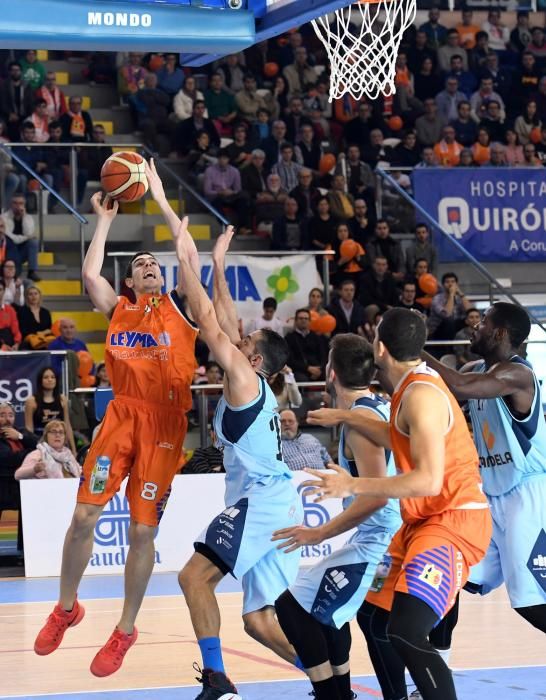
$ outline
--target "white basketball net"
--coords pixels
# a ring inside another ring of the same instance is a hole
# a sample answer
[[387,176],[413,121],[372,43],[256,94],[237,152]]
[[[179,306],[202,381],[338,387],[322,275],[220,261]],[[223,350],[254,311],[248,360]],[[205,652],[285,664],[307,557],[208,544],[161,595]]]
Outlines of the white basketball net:
[[325,46],[329,59],[331,72],[329,100],[338,99],[348,93],[359,101],[364,95],[373,100],[381,94],[388,96],[395,93],[395,63],[402,37],[406,29],[414,22],[416,14],[416,0],[398,0],[364,1],[336,10],[334,20],[330,23],[331,15],[326,15],[312,21],[316,34]]

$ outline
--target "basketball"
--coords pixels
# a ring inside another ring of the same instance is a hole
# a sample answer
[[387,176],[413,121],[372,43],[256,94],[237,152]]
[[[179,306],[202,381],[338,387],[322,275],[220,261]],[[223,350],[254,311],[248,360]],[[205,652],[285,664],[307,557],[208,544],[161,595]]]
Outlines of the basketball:
[[400,131],[402,128],[404,124],[402,119],[398,116],[392,116],[388,119],[387,123],[389,128],[393,131]]
[[324,175],[330,172],[336,165],[337,161],[335,155],[330,153],[325,153],[321,158],[319,164],[319,172]]
[[429,273],[425,273],[418,278],[418,283],[420,288],[424,293],[428,295],[432,295],[436,294],[438,288],[438,284],[437,280],[433,275]]
[[265,62],[263,71],[265,77],[272,78],[278,74],[279,70],[279,65],[274,62]]
[[542,131],[540,127],[534,127],[531,131],[529,137],[532,143],[537,144],[541,141],[542,133]]
[[347,259],[351,259],[358,255],[358,243],[352,239],[347,239],[341,242],[340,249],[340,253],[342,257]]
[[101,170],[101,185],[105,192],[113,199],[123,202],[130,202],[139,200],[148,190],[148,184],[145,172],[145,162],[141,155],[135,152],[120,152],[112,155],[105,162]]

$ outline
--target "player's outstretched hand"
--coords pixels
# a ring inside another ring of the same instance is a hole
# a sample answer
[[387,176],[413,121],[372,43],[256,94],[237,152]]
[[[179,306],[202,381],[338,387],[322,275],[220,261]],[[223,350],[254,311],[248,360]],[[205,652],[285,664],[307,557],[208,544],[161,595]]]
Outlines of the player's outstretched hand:
[[313,411],[308,411],[307,416],[307,423],[311,425],[321,425],[327,427],[331,427],[340,424],[343,420],[343,409],[321,408]]
[[227,251],[228,251],[231,241],[235,233],[235,228],[229,224],[225,229],[223,233],[218,236],[214,247],[212,253],[213,262],[217,265],[223,265]]
[[149,162],[144,161],[145,173],[148,181],[149,189],[155,201],[159,201],[165,199],[166,197],[164,190],[163,184],[157,172],[154,160],[152,157]]
[[118,201],[113,199],[107,195],[105,195],[103,200],[103,193],[99,191],[94,194],[91,198],[91,202],[93,210],[98,217],[113,220],[118,212],[119,206]]
[[195,248],[195,244],[188,229],[189,221],[189,217],[183,217],[176,232],[173,232],[177,256],[179,260],[190,260]]
[[303,526],[292,526],[292,527],[281,529],[274,532],[271,538],[272,542],[282,540],[276,549],[284,549],[285,553],[289,553],[294,551],[300,547],[308,545],[319,544],[323,539],[320,535],[319,528],[310,528]]
[[302,486],[311,488],[305,493],[315,497],[313,501],[317,503],[330,498],[344,498],[353,495],[352,487],[353,487],[354,478],[344,469],[332,463],[327,465],[327,469],[335,471],[335,473],[327,473],[321,470],[306,468],[304,471],[318,479],[303,482]]

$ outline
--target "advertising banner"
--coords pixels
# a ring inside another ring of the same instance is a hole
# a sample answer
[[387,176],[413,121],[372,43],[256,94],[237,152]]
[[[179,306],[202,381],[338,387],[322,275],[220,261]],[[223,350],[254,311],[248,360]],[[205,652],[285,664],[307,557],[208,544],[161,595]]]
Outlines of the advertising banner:
[[[546,170],[542,168],[533,169],[521,168],[481,168],[477,169],[455,168],[424,168],[414,170],[413,177],[415,200],[440,224],[444,231],[455,237],[464,248],[481,262],[546,262],[546,207],[544,203],[546,192]],[[435,244],[439,247],[440,259],[445,262],[461,260],[461,255],[442,235],[435,235]]]
[[24,427],[24,405],[26,400],[33,395],[38,372],[43,368],[52,365],[49,352],[38,352],[36,353],[18,353],[10,354],[0,353],[0,403],[7,402],[12,404],[16,415],[16,427],[20,428]]
[[[78,484],[78,479],[21,480],[22,515],[25,546],[25,571],[27,577],[58,576],[60,572],[63,541],[75,507]],[[193,552],[193,540],[210,522],[213,518],[224,510],[224,475],[207,474],[203,475],[179,475],[175,477],[171,494],[155,540],[155,572],[179,571]],[[130,517],[124,482],[120,491],[105,508],[95,527],[93,551],[85,575],[114,574],[123,573],[129,547],[128,536]],[[327,522],[341,511],[341,501],[332,499],[318,505],[305,495],[308,490],[299,485],[310,476],[300,472],[293,472],[294,480],[301,495],[306,526],[317,526]],[[341,546],[351,535],[352,531],[318,544],[302,548],[302,565],[311,565]]]

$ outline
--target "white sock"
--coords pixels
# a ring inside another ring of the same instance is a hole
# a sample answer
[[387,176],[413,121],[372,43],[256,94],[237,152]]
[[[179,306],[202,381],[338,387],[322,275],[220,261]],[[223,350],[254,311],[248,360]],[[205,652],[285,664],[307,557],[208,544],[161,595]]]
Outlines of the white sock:
[[436,649],[436,650],[440,655],[448,667],[449,667],[449,661],[451,650],[450,648],[446,649]]

